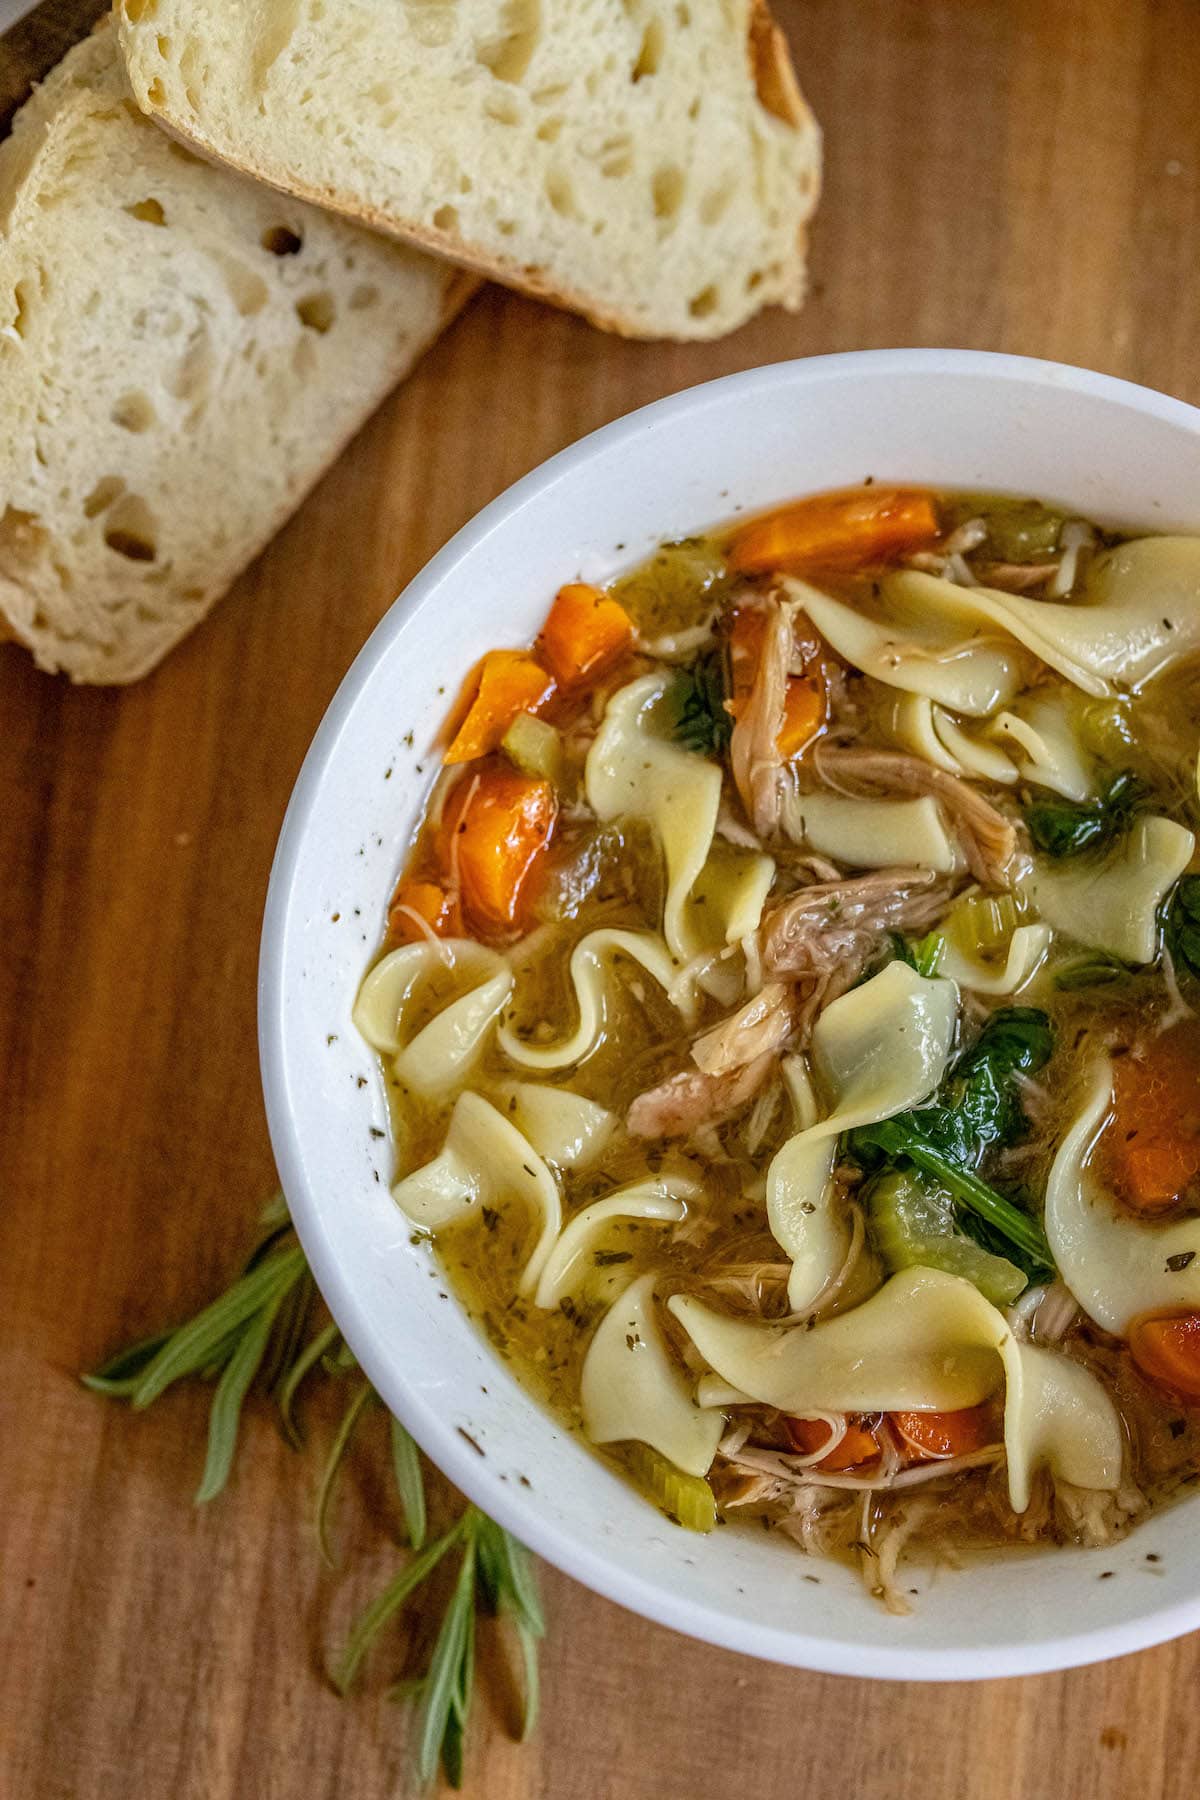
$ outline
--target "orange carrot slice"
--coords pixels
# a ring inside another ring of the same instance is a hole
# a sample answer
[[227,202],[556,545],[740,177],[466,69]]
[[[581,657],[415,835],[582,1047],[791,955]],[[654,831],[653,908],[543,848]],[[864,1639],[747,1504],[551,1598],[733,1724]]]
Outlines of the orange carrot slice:
[[1200,1403],[1200,1313],[1189,1312],[1170,1315],[1147,1315],[1134,1321],[1129,1332],[1128,1343],[1133,1360],[1146,1377],[1183,1400]]
[[749,523],[734,538],[727,558],[735,570],[747,574],[764,574],[778,571],[848,573],[864,568],[877,567],[935,542],[939,535],[938,517],[930,496],[919,490],[867,487],[805,499]]
[[509,934],[523,922],[524,906],[532,878],[549,846],[557,816],[557,803],[551,784],[498,762],[462,779],[447,803],[439,838],[440,857],[449,887],[460,889],[464,910],[482,934]]
[[575,583],[561,588],[547,618],[539,641],[542,654],[562,687],[573,687],[607,669],[630,647],[634,633],[632,622],[622,606],[591,584]]
[[536,713],[554,694],[554,679],[529,652],[498,650],[486,654],[478,667],[478,680],[472,700],[444,757],[446,764],[460,764],[487,755],[498,747],[507,729],[520,712]]

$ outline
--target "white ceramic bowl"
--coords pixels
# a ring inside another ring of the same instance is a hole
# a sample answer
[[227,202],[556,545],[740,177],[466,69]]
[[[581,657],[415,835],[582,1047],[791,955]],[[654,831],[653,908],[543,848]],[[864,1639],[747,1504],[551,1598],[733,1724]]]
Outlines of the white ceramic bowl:
[[658,542],[803,493],[875,478],[1023,493],[1065,502],[1085,515],[1130,527],[1200,529],[1200,411],[1143,389],[1069,367],[970,352],[898,351],[833,356],[758,369],[671,397],[600,430],[520,481],[450,541],[389,611],[341,684],[308,754],[283,825],[266,908],[260,982],[261,1057],[272,1143],[297,1230],[333,1314],[374,1385],[434,1461],[470,1496],[551,1563],[619,1603],[696,1637],[761,1657],[827,1671],[888,1678],[954,1679],[1049,1670],[1132,1651],[1200,1626],[1200,1501],[1179,1504],[1111,1550],[1008,1554],[932,1580],[921,1571],[915,1616],[897,1621],[869,1600],[853,1572],[810,1560],[766,1534],[730,1529],[700,1539],[670,1525],[534,1404],[469,1323],[388,1195],[392,1160],[381,1077],[348,1017],[358,982],[382,932],[386,900],[431,777],[429,743],[464,672],[486,647],[529,642],[558,586],[572,577],[602,581],[641,559]]

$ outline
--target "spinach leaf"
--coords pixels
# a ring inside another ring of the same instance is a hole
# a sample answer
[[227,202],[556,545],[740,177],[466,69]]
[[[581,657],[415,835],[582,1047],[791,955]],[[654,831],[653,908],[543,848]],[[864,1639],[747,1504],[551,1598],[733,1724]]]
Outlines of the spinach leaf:
[[1035,1008],[1002,1008],[992,1015],[974,1046],[963,1056],[935,1102],[876,1124],[855,1129],[847,1137],[847,1153],[869,1170],[905,1162],[938,1179],[964,1208],[991,1227],[1000,1242],[1021,1252],[1022,1266],[1051,1267],[1052,1260],[1042,1227],[1028,1212],[984,1181],[977,1172],[989,1150],[1017,1141],[1027,1128],[1017,1077],[1032,1074],[1045,1065],[1053,1046],[1052,1030],[1046,1014]]
[[935,975],[945,947],[945,936],[935,929],[922,938],[910,942],[898,932],[889,933],[894,958],[905,963],[925,978],[929,978]]
[[1105,847],[1123,834],[1146,795],[1144,785],[1132,771],[1125,770],[1113,775],[1096,801],[1074,802],[1058,796],[1040,798],[1025,807],[1025,820],[1035,846],[1047,854],[1057,858],[1074,856],[1088,849]]
[[1200,976],[1200,875],[1184,875],[1178,883],[1166,910],[1165,925],[1165,941],[1177,972]]
[[720,756],[728,746],[734,722],[724,706],[727,690],[722,656],[718,650],[713,650],[679,672],[663,698],[671,720],[673,738],[686,748],[701,755]]

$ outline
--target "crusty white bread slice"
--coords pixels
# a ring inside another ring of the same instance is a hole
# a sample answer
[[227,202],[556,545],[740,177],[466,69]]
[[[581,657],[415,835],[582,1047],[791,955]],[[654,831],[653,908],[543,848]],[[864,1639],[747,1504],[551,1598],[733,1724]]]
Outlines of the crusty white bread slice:
[[0,621],[45,667],[87,682],[126,682],[146,672],[200,619],[286,518],[342,446],[433,339],[474,284],[455,270],[194,157],[141,115],[128,93],[114,32],[107,27],[72,50],[18,116],[0,157]]
[[708,338],[731,330],[769,301],[796,308],[803,295],[805,230],[819,187],[820,137],[764,0],[115,0],[132,88],[141,107],[186,142],[291,194],[316,201],[532,294],[578,310],[603,327],[641,337]]

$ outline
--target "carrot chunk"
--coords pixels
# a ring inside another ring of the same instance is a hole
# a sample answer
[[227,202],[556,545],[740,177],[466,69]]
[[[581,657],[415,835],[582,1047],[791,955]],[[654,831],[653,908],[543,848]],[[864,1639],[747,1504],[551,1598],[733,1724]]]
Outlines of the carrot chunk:
[[457,900],[435,881],[405,876],[400,881],[393,895],[388,914],[388,942],[395,945],[419,941],[427,936],[421,925],[421,921],[437,936],[457,936],[462,932],[461,915]]
[[577,583],[564,586],[556,597],[539,640],[542,653],[561,686],[572,687],[610,667],[632,644],[634,627],[623,607],[600,589],[589,584]]
[[1134,1362],[1147,1378],[1184,1400],[1200,1403],[1200,1313],[1190,1312],[1171,1315],[1148,1315],[1134,1321],[1129,1331],[1128,1344]]
[[497,762],[461,779],[446,805],[438,846],[449,889],[459,889],[464,909],[481,934],[511,933],[522,921],[531,881],[550,843],[558,811],[552,784]]
[[1142,1216],[1155,1216],[1184,1201],[1195,1201],[1200,1193],[1200,1023],[1188,1018],[1165,1030],[1145,1046],[1117,1059],[1114,1064],[1114,1117],[1103,1139],[1110,1181],[1127,1208]]
[[[789,760],[800,754],[824,728],[828,715],[828,685],[823,667],[816,662],[802,675],[789,677],[785,701],[784,719],[776,736],[776,745],[782,758]],[[754,685],[762,652],[767,615],[760,606],[737,607],[733,612],[728,642],[731,693],[730,710],[734,718],[740,717]]]
[[869,487],[804,499],[750,523],[735,536],[729,552],[729,563],[742,574],[760,574],[783,570],[845,573],[883,564],[936,541],[940,533],[937,515],[930,496],[920,491]]
[[513,720],[522,712],[536,713],[555,692],[554,678],[526,651],[496,650],[486,654],[479,665],[477,686],[467,711],[444,757],[446,764],[459,764],[477,759],[496,749]]
[[[880,1444],[874,1431],[852,1416],[848,1420],[845,1434],[828,1456],[822,1458],[816,1467],[829,1472],[843,1471],[877,1459],[881,1453]],[[783,1421],[786,1431],[796,1451],[804,1455],[812,1455],[834,1435],[823,1420],[799,1417],[788,1417]]]
[[985,1404],[947,1412],[901,1411],[889,1415],[910,1454],[910,1460],[921,1461],[962,1456],[983,1448],[997,1439],[993,1426],[991,1409]]

